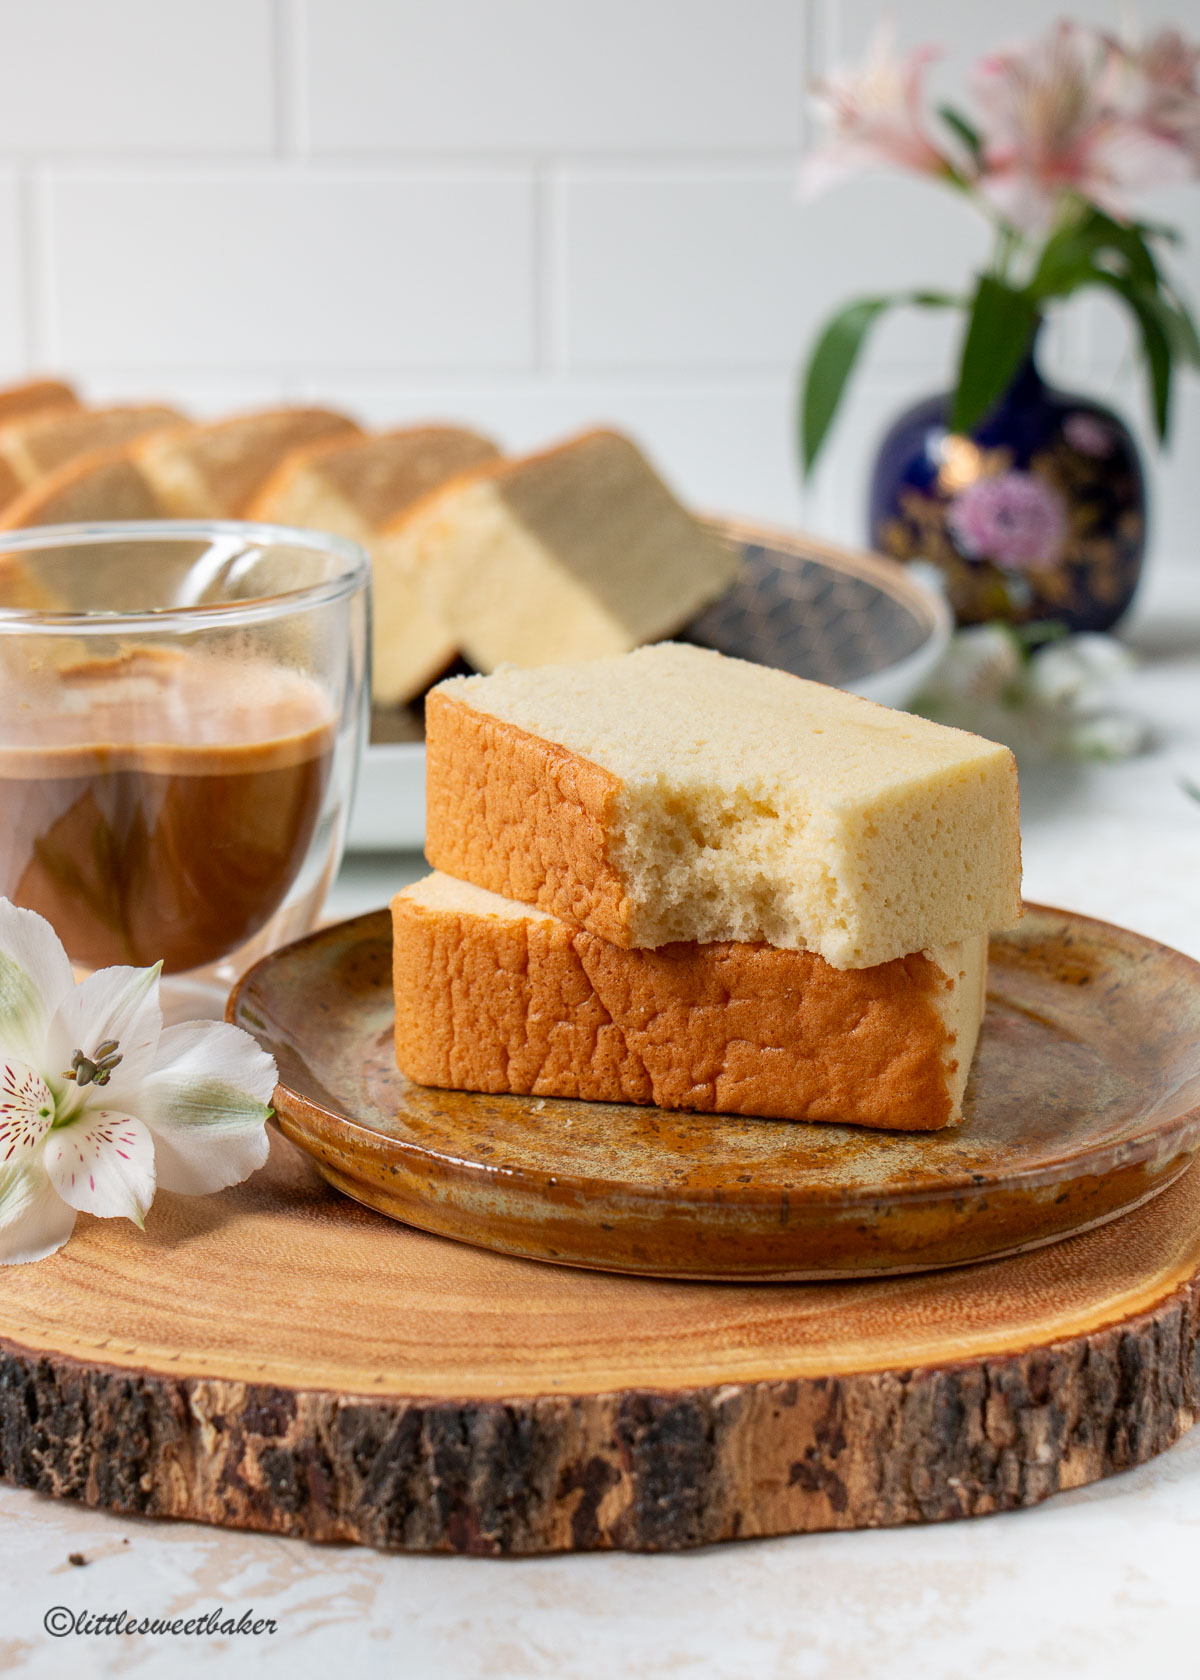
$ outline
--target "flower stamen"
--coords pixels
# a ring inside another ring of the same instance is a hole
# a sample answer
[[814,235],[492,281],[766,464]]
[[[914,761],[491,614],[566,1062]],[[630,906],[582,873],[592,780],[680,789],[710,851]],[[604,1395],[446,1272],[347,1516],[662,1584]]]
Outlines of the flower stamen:
[[80,1088],[90,1084],[102,1087],[108,1084],[113,1070],[124,1058],[119,1052],[119,1041],[108,1039],[99,1044],[90,1058],[78,1049],[74,1052],[70,1069],[64,1071],[60,1077],[75,1082]]

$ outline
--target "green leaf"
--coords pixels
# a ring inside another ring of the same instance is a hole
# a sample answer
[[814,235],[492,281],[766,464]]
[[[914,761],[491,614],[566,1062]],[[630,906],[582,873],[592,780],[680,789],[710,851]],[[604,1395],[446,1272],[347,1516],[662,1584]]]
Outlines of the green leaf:
[[958,110],[947,104],[943,104],[938,107],[938,114],[942,120],[957,136],[963,143],[975,161],[981,159],[983,147],[980,133]]
[[1131,225],[1146,239],[1158,239],[1174,247],[1180,247],[1184,242],[1180,229],[1169,224],[1155,222],[1139,221]]
[[892,306],[894,300],[886,296],[860,300],[848,306],[831,318],[818,338],[809,360],[803,389],[801,419],[802,453],[805,473],[810,473],[838,408],[847,382],[868,332],[880,315]]
[[1124,275],[1146,290],[1157,289],[1161,279],[1156,261],[1141,228],[1120,223],[1093,208],[1080,220],[1061,229],[1047,241],[1030,284],[1030,290],[1037,299],[1066,295],[1091,283],[1097,270]]
[[1169,314],[1171,322],[1168,332],[1175,354],[1181,359],[1193,366],[1200,367],[1200,334],[1190,310],[1182,295],[1168,282],[1162,281],[1157,295]]
[[805,474],[810,473],[841,402],[847,382],[869,332],[879,316],[892,307],[907,304],[928,308],[957,307],[962,301],[948,294],[922,291],[861,299],[843,308],[826,323],[810,354],[803,383],[800,410],[801,450]]
[[1038,321],[1037,303],[1028,290],[1012,288],[994,276],[986,274],[980,278],[966,328],[960,359],[958,384],[953,401],[949,424],[952,432],[970,432],[1004,394],[1028,349]]
[[1088,282],[1094,270],[1095,246],[1077,229],[1068,229],[1054,235],[1047,243],[1029,285],[1030,294],[1037,300],[1066,296]]
[[1098,269],[1094,277],[1096,283],[1112,290],[1125,301],[1134,314],[1141,332],[1143,357],[1148,379],[1150,404],[1159,441],[1165,445],[1169,435],[1172,362],[1172,343],[1161,317],[1160,300],[1156,293],[1144,291],[1125,277],[1114,275]]
[[1146,288],[1156,288],[1159,282],[1159,274],[1156,260],[1138,226],[1120,223],[1098,210],[1093,210],[1091,214],[1098,250],[1108,249],[1119,253],[1125,260],[1130,278],[1137,284]]

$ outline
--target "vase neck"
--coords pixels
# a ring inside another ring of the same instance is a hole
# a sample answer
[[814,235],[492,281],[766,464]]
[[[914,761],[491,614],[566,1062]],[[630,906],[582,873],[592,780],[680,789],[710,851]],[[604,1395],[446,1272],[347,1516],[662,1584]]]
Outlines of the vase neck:
[[1040,318],[1031,331],[1024,353],[1000,406],[1012,404],[1022,404],[1039,395],[1043,388],[1043,382],[1037,364],[1037,349],[1042,327]]

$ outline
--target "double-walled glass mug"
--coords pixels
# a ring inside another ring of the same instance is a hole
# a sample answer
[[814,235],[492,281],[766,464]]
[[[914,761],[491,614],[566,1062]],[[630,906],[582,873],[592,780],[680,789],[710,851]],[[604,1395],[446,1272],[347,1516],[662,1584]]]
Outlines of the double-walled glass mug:
[[350,543],[316,533],[243,523],[168,521],[47,527],[0,534],[0,894],[47,917],[78,969],[162,961],[167,1019],[221,1015],[229,985],[258,955],[310,929],[340,861],[365,726],[369,667],[369,566],[364,552]]

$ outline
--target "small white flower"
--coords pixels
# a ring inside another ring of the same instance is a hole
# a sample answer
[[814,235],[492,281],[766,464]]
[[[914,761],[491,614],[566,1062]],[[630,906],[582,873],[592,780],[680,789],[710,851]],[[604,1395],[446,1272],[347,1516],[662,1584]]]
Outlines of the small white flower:
[[989,623],[969,627],[956,632],[929,684],[939,697],[949,702],[963,701],[979,704],[999,701],[1008,687],[1020,676],[1022,668],[1021,652],[1015,637],[1005,626]]
[[1126,714],[1114,712],[1098,712],[1075,722],[1068,733],[1066,745],[1072,756],[1115,762],[1135,756],[1147,746],[1150,732],[1141,720]]
[[1042,647],[1032,658],[1028,675],[1030,693],[1039,700],[1051,703],[1073,702],[1091,696],[1130,671],[1135,663],[1128,651],[1112,637],[1095,633],[1082,633]]
[[77,986],[66,953],[47,920],[0,897],[0,1265],[39,1260],[59,1249],[70,1237],[78,1210],[105,1217],[126,1216],[141,1226],[157,1187],[186,1194],[204,1194],[239,1182],[264,1163],[269,1149],[265,1126],[276,1078],[275,1063],[246,1032],[221,1022],[193,1022],[164,1029],[158,997],[160,964],[150,969],[115,967],[95,972]]

